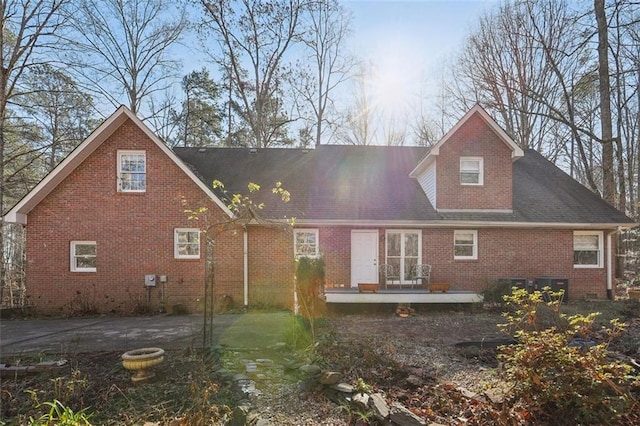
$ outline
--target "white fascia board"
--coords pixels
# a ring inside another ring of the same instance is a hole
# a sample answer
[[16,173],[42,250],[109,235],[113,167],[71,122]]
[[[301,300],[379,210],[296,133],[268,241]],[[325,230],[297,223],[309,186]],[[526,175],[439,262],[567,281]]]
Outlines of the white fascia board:
[[170,158],[229,216],[233,218],[233,214],[221,200],[166,146],[139,118],[123,105],[121,106],[99,126],[77,147],[27,194],[3,217],[3,222],[27,225],[27,214],[49,194],[85,160],[129,118]]
[[510,209],[436,209],[437,212],[442,213],[486,213],[507,214],[512,214],[514,210]]
[[[329,226],[375,227],[402,227],[425,228],[508,228],[535,229],[535,228],[558,229],[578,229],[589,230],[618,229],[616,230],[629,229],[639,225],[635,223],[575,223],[531,222],[507,222],[485,221],[445,221],[441,220],[435,221],[388,221],[366,220],[314,220],[296,219],[292,227]],[[273,220],[276,222],[285,220]]]
[[511,157],[513,162],[524,156],[524,152],[515,142],[479,104],[475,104],[441,139],[433,146],[427,154],[409,174],[410,177],[417,177],[427,165],[428,160],[434,156],[438,156],[440,147],[446,143],[473,114],[478,113],[481,117],[504,143],[511,149],[512,153]]

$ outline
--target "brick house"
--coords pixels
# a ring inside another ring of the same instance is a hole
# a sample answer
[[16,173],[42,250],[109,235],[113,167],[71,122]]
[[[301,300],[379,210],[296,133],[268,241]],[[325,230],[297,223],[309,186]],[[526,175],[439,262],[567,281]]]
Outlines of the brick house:
[[[532,150],[521,150],[482,108],[474,106],[434,147],[321,146],[314,150],[292,149],[186,148],[169,149],[130,111],[122,106],[5,216],[4,221],[25,224],[27,239],[27,288],[31,303],[39,312],[54,313],[85,309],[106,312],[129,312],[149,306],[153,309],[182,305],[191,311],[202,311],[205,294],[206,242],[202,229],[210,238],[216,296],[238,306],[272,305],[293,307],[294,261],[299,254],[325,257],[329,303],[457,303],[478,301],[478,293],[491,281],[505,278],[544,283],[546,278],[560,279],[572,299],[611,297],[616,232],[636,224]],[[223,182],[228,193],[246,192],[248,182],[260,183],[262,190],[250,196],[263,206],[250,221],[238,221],[226,204],[225,194],[211,186],[214,179]],[[431,265],[431,282],[448,283],[450,292],[433,294],[414,278],[417,264]],[[291,193],[291,201],[284,203],[268,190],[278,182]],[[380,284],[378,293],[358,293],[358,283]],[[198,220],[191,220],[185,210],[205,207],[208,211]],[[394,278],[380,275],[383,263],[395,270]]]

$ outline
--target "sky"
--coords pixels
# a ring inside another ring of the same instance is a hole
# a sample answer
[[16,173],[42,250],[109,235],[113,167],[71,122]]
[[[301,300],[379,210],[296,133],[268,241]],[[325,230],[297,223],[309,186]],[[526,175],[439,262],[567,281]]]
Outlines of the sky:
[[[370,82],[371,92],[368,96],[385,117],[406,117],[415,113],[418,103],[420,109],[429,108],[429,96],[434,100],[442,75],[442,64],[451,59],[462,47],[466,36],[483,12],[495,6],[499,0],[342,0],[343,6],[352,12],[351,33],[345,46],[359,59],[369,64],[372,70],[373,76]],[[352,106],[355,84],[342,86],[337,99],[338,109],[343,111]],[[201,56],[195,62],[193,57],[185,58],[185,73],[207,66],[215,76],[216,72],[206,56]]]
[[345,6],[353,12],[353,30],[351,39],[349,44],[352,50],[372,63],[376,70],[373,83],[380,102],[390,108],[399,108],[408,103],[411,96],[415,96],[418,90],[433,88],[433,84],[440,79],[442,62],[452,59],[454,53],[460,50],[469,31],[482,13],[496,4],[495,0],[352,0],[343,2]]

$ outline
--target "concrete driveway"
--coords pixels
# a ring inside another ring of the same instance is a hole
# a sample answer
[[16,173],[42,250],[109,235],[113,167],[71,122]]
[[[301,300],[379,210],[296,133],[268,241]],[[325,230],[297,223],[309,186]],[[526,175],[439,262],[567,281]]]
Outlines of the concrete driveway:
[[[0,321],[0,355],[4,356],[13,354],[46,352],[51,353],[65,353],[120,350],[124,351],[144,347],[157,346],[167,349],[173,349],[202,346],[202,335],[204,320],[202,315],[136,317],[108,317],[57,319],[34,319],[24,320],[18,319],[4,320]],[[216,316],[216,322],[222,327],[224,323],[233,321],[235,315]]]
[[[57,319],[9,319],[0,321],[0,356],[22,354],[53,353],[58,354],[103,351],[125,351],[146,347],[160,347],[164,349],[201,348],[203,343],[204,316],[200,315],[187,315],[181,316],[160,315],[147,317],[108,317]],[[292,320],[291,314],[286,312],[254,313],[214,315],[212,336],[214,343],[233,348],[247,348],[266,347],[279,342]]]

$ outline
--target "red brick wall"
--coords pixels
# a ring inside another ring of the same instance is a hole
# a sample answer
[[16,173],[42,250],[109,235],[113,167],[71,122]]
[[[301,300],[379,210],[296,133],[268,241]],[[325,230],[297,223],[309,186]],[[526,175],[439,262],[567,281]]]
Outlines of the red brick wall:
[[[332,228],[319,228],[320,245],[320,249],[324,257],[327,283],[327,287],[345,287],[347,288],[351,286],[351,230],[357,228],[341,227],[336,227]],[[384,244],[384,230],[378,230],[379,236],[379,248]],[[385,259],[383,250],[379,255],[379,259]],[[366,227],[357,229],[377,230],[374,228]]]
[[[184,214],[183,198],[192,207],[209,206],[213,223],[223,217],[220,209],[205,200],[204,194],[132,121],[127,121],[28,215],[27,236],[27,285],[30,301],[39,312],[52,314],[77,312],[86,309],[94,309],[103,312],[131,312],[147,303],[144,274],[168,275],[168,281],[164,287],[165,305],[169,311],[174,304],[183,304],[193,312],[203,308],[204,284],[204,254],[199,260],[175,260],[173,251],[174,227],[198,227]],[[117,149],[145,150],[147,158],[147,189],[145,193],[118,193],[116,187]],[[223,293],[235,293],[228,288],[242,282],[242,235],[224,236],[225,250],[229,253],[218,273]],[[70,272],[70,242],[76,240],[97,241],[97,273]],[[151,307],[155,310],[160,306],[161,291],[159,286],[150,290]]]
[[[606,268],[573,268],[573,231],[552,229],[478,229],[478,260],[454,260],[453,249],[453,237],[454,229],[435,229],[429,228],[422,231],[422,252],[423,262],[433,265],[432,282],[449,282],[454,290],[482,291],[489,282],[501,278],[520,278],[535,279],[539,277],[569,278],[569,295],[572,300],[590,297],[606,298]],[[351,228],[347,227],[319,228],[320,240],[320,249],[324,255],[328,285],[337,287],[350,285],[350,236]],[[385,256],[384,229],[379,229],[379,261],[383,263]]]
[[248,227],[249,266],[249,306],[253,307],[260,306],[278,306],[293,308],[294,297],[293,292],[293,287],[295,271],[293,237],[291,230],[287,228]]
[[606,298],[606,268],[573,268],[573,230],[541,229],[524,230],[514,229],[478,229],[478,260],[453,260],[453,229],[424,229],[423,234],[423,262],[433,264],[432,282],[447,282],[452,285],[452,289],[482,291],[488,281],[503,278],[521,278],[534,279],[540,277],[569,278],[569,296],[572,300],[595,296],[601,298]]
[[[474,114],[459,128],[441,148],[436,160],[436,171],[437,205],[438,209],[512,209],[512,169],[511,150],[495,134],[478,114]],[[460,157],[483,157],[484,184],[480,186],[460,184]]]

